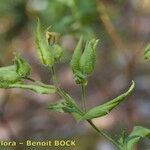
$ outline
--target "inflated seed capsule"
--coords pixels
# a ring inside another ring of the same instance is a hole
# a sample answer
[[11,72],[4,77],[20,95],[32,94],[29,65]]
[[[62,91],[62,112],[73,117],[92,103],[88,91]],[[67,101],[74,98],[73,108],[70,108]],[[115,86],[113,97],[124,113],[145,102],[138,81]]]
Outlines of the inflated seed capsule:
[[46,36],[47,42],[49,45],[49,49],[52,53],[55,61],[56,62],[60,60],[63,54],[63,48],[62,47],[58,45],[60,35],[58,33],[54,32],[52,32],[46,31]]
[[30,75],[30,71],[31,69],[29,64],[22,58],[18,55],[15,55],[14,61],[16,66],[16,73],[21,77],[28,77]]
[[37,26],[35,36],[35,40],[36,46],[38,50],[38,55],[40,60],[42,64],[48,66],[52,66],[54,63],[54,58],[52,53],[49,49],[49,47],[48,43],[47,43],[45,38],[41,32],[41,27],[40,22],[38,19]]
[[52,49],[53,55],[56,62],[60,60],[63,54],[63,48],[57,44],[54,44],[51,49]]
[[19,76],[16,72],[16,66],[14,65],[11,66],[3,67],[0,68],[0,88],[8,88],[10,84],[12,84],[20,81],[20,77]]
[[88,75],[93,72],[96,61],[96,48],[98,41],[98,40],[93,39],[91,40],[86,42],[86,45],[83,53],[80,60],[80,69],[83,73],[84,74]]
[[78,42],[72,57],[71,62],[71,67],[73,71],[73,72],[80,71],[80,60],[82,53],[82,47],[83,37],[80,37],[79,41]]

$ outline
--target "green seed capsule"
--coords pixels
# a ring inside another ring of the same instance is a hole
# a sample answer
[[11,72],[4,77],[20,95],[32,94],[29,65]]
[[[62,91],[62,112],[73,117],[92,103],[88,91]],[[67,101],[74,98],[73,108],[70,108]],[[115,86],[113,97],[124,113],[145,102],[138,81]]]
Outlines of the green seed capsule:
[[78,42],[73,55],[71,61],[71,65],[73,72],[80,71],[80,60],[82,53],[82,45],[83,39],[81,36],[79,41],[80,42]]
[[19,76],[16,72],[16,67],[14,64],[13,66],[3,67],[0,68],[0,88],[8,88],[10,84],[12,84],[20,81],[20,77]]
[[28,77],[30,75],[30,71],[31,69],[29,64],[22,58],[18,55],[16,55],[14,61],[15,61],[16,69],[17,74],[21,77]]
[[87,41],[85,48],[80,60],[80,69],[84,74],[88,75],[93,72],[96,61],[96,48],[98,41],[99,40],[92,39],[94,40]]
[[44,37],[41,32],[41,27],[39,19],[38,21],[35,35],[35,41],[37,49],[38,49],[38,53],[40,60],[42,64],[48,66],[52,66],[54,63],[54,59],[51,51],[50,51],[48,43],[47,43],[45,38]]
[[54,58],[56,62],[60,60],[61,59],[63,54],[63,50],[59,45],[55,44],[54,44],[51,49],[52,49],[52,51]]

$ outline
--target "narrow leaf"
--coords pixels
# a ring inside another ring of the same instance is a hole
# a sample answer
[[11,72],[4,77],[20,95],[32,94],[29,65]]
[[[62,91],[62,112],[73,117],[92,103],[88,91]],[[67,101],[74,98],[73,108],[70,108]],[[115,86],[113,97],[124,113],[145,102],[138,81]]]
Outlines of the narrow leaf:
[[127,140],[127,146],[126,144],[127,150],[133,150],[133,146],[141,139],[139,138],[148,137],[150,138],[150,129],[139,126],[136,126],[128,137]]
[[131,93],[134,88],[135,84],[133,80],[132,83],[132,84],[127,92],[124,93],[112,100],[101,105],[94,108],[93,108],[86,113],[81,119],[82,120],[92,119],[95,118],[103,116],[107,114],[114,108],[120,104],[123,100],[125,100],[126,97]]
[[55,93],[56,90],[54,86],[50,85],[48,86],[49,85],[45,86],[37,85],[28,84],[30,85],[26,84],[12,84],[8,87],[11,88],[16,88],[27,89],[40,94],[50,94]]

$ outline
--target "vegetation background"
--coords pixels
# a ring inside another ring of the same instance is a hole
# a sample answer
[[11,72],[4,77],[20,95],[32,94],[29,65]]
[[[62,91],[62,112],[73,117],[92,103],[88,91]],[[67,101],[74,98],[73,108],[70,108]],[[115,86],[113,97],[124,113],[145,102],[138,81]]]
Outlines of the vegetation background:
[[[97,37],[100,41],[97,50],[97,62],[94,74],[89,79],[89,83],[87,88],[88,104],[89,108],[102,103],[118,95],[127,87],[133,78],[136,82],[136,88],[131,97],[105,117],[93,120],[97,126],[108,131],[112,135],[117,138],[125,128],[128,133],[132,129],[134,125],[141,125],[150,128],[150,75],[149,62],[144,60],[143,56],[143,52],[150,39],[150,0],[59,0],[0,0],[0,66],[6,66],[12,64],[13,52],[19,52],[22,56],[28,60],[32,67],[32,77],[47,83],[51,83],[51,77],[46,69],[39,62],[36,54],[36,50],[34,42],[34,33],[36,22],[36,18],[39,17],[44,29],[51,25],[52,31],[61,33],[61,44],[65,50],[65,55],[61,63],[57,65],[57,74],[62,87],[71,93],[80,105],[80,89],[75,85],[69,63],[77,41],[82,34],[85,37]],[[98,136],[92,128],[85,123],[76,123],[74,119],[67,114],[61,114],[50,112],[45,109],[46,104],[57,101],[60,98],[56,95],[51,96],[47,95],[38,95],[27,91],[23,91],[19,89],[4,90],[0,89],[0,140],[21,140],[32,139],[36,140],[55,139],[77,139],[77,146],[70,149],[81,150],[114,150],[111,144],[103,138]],[[137,150],[150,150],[150,141],[144,138],[137,147]],[[25,148],[16,147],[16,149],[25,149]]]

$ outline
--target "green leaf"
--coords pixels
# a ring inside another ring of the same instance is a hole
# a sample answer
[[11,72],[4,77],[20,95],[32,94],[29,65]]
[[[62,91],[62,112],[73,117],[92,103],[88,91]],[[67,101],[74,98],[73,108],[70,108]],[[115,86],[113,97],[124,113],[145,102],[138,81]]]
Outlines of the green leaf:
[[144,58],[146,59],[150,59],[150,44],[145,48],[144,53]]
[[49,85],[45,85],[45,87],[43,83],[43,85],[36,85],[28,84],[30,85],[26,84],[22,84],[16,83],[17,84],[13,84],[9,85],[9,88],[17,88],[26,89],[30,90],[39,94],[51,94],[56,92],[56,90],[55,86]]
[[80,37],[80,40],[78,42],[72,57],[71,62],[71,67],[73,71],[73,73],[77,71],[80,71],[80,58],[82,54],[82,49],[83,37]]
[[0,68],[0,88],[8,88],[10,84],[12,84],[20,81],[20,77],[19,76],[16,72],[16,66],[14,65],[11,66],[3,67]]
[[103,116],[107,114],[114,108],[120,104],[123,100],[125,100],[126,97],[129,96],[129,95],[132,91],[133,90],[135,85],[134,81],[132,81],[132,85],[130,87],[127,92],[124,93],[112,100],[101,105],[94,108],[93,108],[86,113],[81,119],[82,120],[92,119],[95,118]]
[[127,143],[126,148],[127,146],[127,150],[133,150],[133,146],[141,139],[139,138],[148,137],[150,138],[150,129],[139,126],[136,126],[128,137],[126,143]]
[[76,107],[76,106],[67,101],[63,100],[64,101],[60,101],[58,102],[53,104],[49,104],[47,107],[49,110],[63,113],[67,113],[72,114],[75,119],[78,120],[80,117],[81,119],[82,114],[81,113]]
[[87,42],[83,53],[80,60],[80,69],[83,73],[87,75],[93,72],[95,66],[96,60],[96,48],[98,41],[98,40],[93,39],[89,41],[87,41]]
[[54,63],[54,59],[51,51],[49,47],[48,43],[47,43],[45,38],[41,32],[41,27],[40,22],[38,19],[37,26],[35,36],[35,40],[36,46],[38,50],[38,54],[41,62],[42,64],[48,66],[52,66]]
[[14,62],[15,60],[16,70],[17,74],[21,77],[28,77],[30,74],[31,69],[29,64],[22,58],[18,55],[15,55]]

